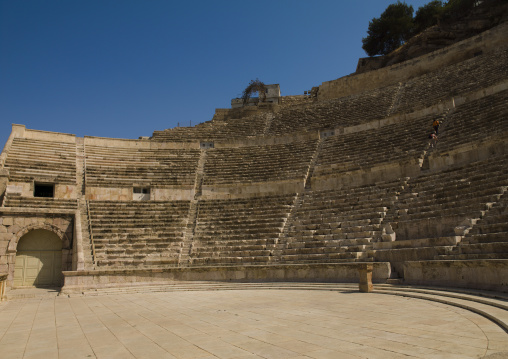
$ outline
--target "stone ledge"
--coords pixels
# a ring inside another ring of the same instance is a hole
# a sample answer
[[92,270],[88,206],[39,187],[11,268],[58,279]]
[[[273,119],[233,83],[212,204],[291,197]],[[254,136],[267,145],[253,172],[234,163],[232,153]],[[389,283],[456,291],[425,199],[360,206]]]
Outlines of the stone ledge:
[[502,292],[508,292],[508,259],[494,259],[492,260],[453,260],[431,261],[409,261],[404,263],[404,284],[455,287],[497,291]]
[[[362,263],[357,261],[356,263],[316,264],[289,264],[234,266],[179,267],[158,269],[105,270],[87,271],[64,271],[64,282],[63,293],[71,293],[80,292],[87,289],[117,287],[139,285],[144,283],[151,284],[167,283],[174,281],[217,281],[240,282],[319,282],[342,283],[357,283],[359,279],[358,269]],[[374,263],[373,282],[384,283],[391,273],[390,264],[386,262]]]
[[66,209],[42,208],[38,208],[16,207],[0,207],[0,213],[11,214],[59,214],[72,215],[76,214],[77,208],[68,210]]

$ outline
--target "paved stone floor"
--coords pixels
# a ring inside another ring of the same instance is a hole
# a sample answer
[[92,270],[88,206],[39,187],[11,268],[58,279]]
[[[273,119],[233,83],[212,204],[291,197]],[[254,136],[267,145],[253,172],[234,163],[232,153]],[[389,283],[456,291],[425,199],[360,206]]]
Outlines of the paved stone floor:
[[223,290],[128,294],[91,297],[63,297],[16,300],[0,303],[0,358],[180,358],[184,359],[239,358],[446,358],[479,358],[499,352],[508,352],[508,334],[483,317],[462,309],[424,300],[372,293],[301,290]]

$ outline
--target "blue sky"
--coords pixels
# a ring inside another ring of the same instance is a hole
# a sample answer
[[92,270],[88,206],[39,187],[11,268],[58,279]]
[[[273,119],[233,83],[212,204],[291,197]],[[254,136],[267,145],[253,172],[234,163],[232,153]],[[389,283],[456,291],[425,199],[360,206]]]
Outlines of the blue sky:
[[[0,0],[0,149],[10,134],[12,123],[24,124],[27,128],[102,137],[133,138],[151,135],[153,131],[203,122],[211,119],[216,108],[229,108],[231,98],[238,97],[251,80],[257,78],[266,83],[280,83],[282,95],[298,95],[324,82],[347,75],[355,71],[358,58],[366,56],[361,46],[371,19],[379,16],[392,1],[378,0],[350,1],[326,0],[216,1],[120,0]],[[429,1],[405,1],[416,9]]]

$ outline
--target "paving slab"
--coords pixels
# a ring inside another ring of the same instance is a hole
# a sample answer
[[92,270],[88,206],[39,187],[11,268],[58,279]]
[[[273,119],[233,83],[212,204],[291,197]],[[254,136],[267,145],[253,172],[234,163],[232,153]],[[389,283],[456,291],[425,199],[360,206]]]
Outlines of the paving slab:
[[308,290],[246,289],[240,290],[158,292],[85,297],[27,297],[0,303],[0,347],[2,358],[155,358],[200,359],[223,358],[227,359],[268,358],[284,359],[324,358],[478,358],[508,352],[508,334],[492,321],[465,309],[422,299],[371,293]]

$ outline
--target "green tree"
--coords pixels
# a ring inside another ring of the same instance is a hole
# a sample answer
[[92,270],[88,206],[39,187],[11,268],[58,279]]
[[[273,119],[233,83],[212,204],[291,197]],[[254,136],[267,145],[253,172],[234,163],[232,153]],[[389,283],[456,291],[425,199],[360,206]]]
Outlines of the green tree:
[[413,7],[399,1],[397,3],[389,5],[379,18],[374,18],[369,23],[368,32],[368,36],[362,39],[363,48],[369,56],[381,55],[385,55],[393,51],[407,41],[414,34],[413,13]]
[[[479,1],[475,0],[449,0],[445,6],[444,4],[443,11],[441,18],[444,20],[451,20],[459,18],[463,16],[469,12],[475,5]],[[484,1],[487,2],[487,0]]]
[[443,10],[443,1],[434,0],[423,6],[418,9],[413,20],[415,27],[415,33],[419,33],[427,28],[437,24],[439,18]]

